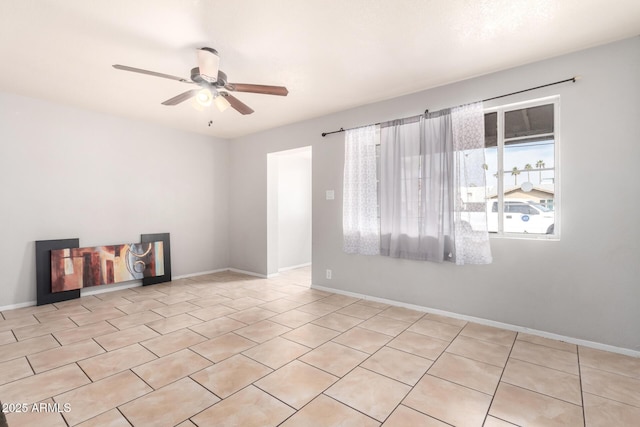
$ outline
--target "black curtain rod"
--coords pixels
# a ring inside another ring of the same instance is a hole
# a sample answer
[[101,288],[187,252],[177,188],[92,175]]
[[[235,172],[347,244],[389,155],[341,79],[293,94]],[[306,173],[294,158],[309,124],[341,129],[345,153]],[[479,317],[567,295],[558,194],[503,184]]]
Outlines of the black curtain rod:
[[[564,83],[571,81],[572,82],[576,82],[580,77],[575,75],[574,77],[534,87],[502,95],[489,98],[482,100],[482,102],[485,102],[501,98],[534,90],[540,89],[546,87]],[[339,130],[328,132],[324,132],[321,134],[323,138],[324,137],[331,134],[340,133],[349,130],[357,129],[362,127],[371,126],[369,125],[364,125],[346,129],[340,128]],[[379,125],[382,123],[375,123],[372,125]],[[425,114],[427,114],[429,110],[425,110]]]

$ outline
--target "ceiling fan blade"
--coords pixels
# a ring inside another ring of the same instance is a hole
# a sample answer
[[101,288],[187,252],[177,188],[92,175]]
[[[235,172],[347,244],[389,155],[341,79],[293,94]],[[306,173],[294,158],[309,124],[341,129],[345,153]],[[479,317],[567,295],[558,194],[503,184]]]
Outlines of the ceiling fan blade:
[[225,92],[220,92],[220,95],[225,97],[228,101],[232,108],[233,108],[243,115],[251,114],[255,111],[233,96]]
[[162,105],[172,106],[183,102],[195,96],[201,90],[197,89],[193,89],[188,91],[187,91],[176,96],[163,102],[162,101]]
[[113,67],[120,70],[135,72],[143,74],[150,75],[163,78],[175,80],[182,82],[189,83],[193,83],[186,79],[179,77],[161,73],[142,69],[132,67],[118,64],[114,64]]
[[257,85],[255,84],[229,83],[225,85],[225,89],[232,91],[241,92],[247,92],[254,93],[275,95],[282,96],[287,96],[288,92],[287,88],[282,86]]
[[209,82],[216,82],[218,78],[219,65],[220,59],[216,50],[211,48],[205,47],[197,50],[197,60],[200,76],[205,80]]

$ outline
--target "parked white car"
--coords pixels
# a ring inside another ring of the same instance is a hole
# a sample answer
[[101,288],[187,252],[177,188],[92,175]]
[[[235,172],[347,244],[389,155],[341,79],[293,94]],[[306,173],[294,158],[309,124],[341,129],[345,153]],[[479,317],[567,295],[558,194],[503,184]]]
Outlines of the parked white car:
[[[503,227],[505,233],[553,234],[555,218],[554,211],[538,203],[531,201],[519,199],[504,199],[504,212]],[[498,232],[498,202],[489,200],[487,203],[487,226],[489,232]]]

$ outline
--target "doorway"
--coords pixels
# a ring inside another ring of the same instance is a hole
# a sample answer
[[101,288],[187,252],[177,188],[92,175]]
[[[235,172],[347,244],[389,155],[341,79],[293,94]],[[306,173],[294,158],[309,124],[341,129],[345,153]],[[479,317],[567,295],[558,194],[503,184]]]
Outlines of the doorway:
[[272,153],[267,155],[267,269],[268,276],[272,277],[281,272],[311,266],[312,204],[312,148],[309,146],[300,148]]

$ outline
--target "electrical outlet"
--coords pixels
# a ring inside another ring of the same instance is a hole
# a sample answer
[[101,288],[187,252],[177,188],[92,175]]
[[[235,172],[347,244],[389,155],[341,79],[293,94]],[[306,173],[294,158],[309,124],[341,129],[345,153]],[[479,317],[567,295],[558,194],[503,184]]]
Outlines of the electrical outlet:
[[328,269],[326,271],[326,279],[332,279],[332,270]]

